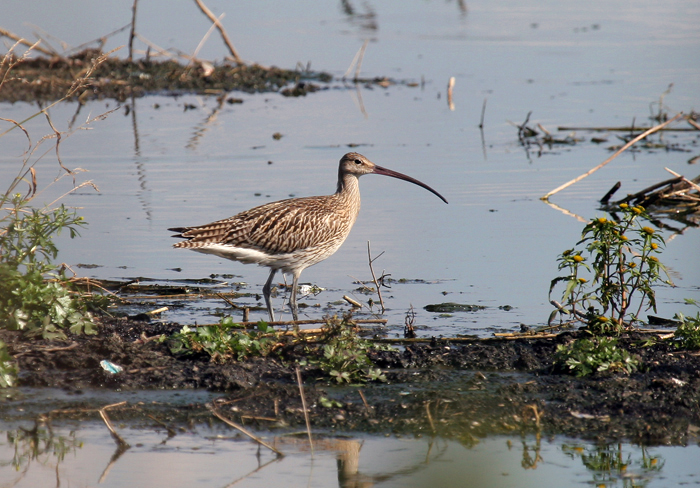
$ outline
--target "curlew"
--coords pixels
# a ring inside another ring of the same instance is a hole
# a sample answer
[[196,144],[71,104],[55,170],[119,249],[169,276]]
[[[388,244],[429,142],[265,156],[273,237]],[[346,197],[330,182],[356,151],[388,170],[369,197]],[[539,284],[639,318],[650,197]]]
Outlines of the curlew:
[[429,186],[409,176],[376,165],[360,154],[352,152],[342,156],[339,165],[337,191],[332,195],[295,198],[264,204],[226,219],[199,226],[171,228],[176,237],[186,239],[172,246],[210,254],[246,264],[253,263],[270,268],[270,274],[263,288],[263,294],[270,318],[274,322],[274,314],[270,297],[272,282],[278,270],[292,275],[293,281],[289,303],[295,320],[299,320],[296,299],[299,276],[304,269],[320,262],[335,253],[349,235],[360,209],[359,177],[366,174],[384,175],[404,180],[425,188],[447,203],[445,198]]

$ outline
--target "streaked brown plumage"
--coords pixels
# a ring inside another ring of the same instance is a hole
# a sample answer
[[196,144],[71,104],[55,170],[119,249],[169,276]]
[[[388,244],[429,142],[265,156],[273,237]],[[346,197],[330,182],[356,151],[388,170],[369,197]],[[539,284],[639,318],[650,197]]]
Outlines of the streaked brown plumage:
[[240,213],[232,217],[201,226],[168,229],[179,233],[173,237],[188,239],[173,246],[211,254],[247,264],[254,263],[270,268],[270,274],[263,288],[263,293],[271,320],[275,320],[270,298],[272,281],[277,271],[293,274],[292,290],[289,303],[296,321],[297,315],[296,295],[299,276],[304,269],[320,262],[333,254],[348,236],[360,209],[359,177],[365,174],[380,174],[405,180],[423,187],[447,202],[439,193],[423,183],[410,177],[376,165],[360,154],[352,152],[347,154],[340,160],[337,190],[333,195],[287,199],[262,205]]

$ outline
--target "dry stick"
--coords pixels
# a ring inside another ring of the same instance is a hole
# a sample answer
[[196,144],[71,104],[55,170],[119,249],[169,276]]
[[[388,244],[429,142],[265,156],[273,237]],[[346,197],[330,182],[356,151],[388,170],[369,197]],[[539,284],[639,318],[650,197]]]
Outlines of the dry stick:
[[[166,49],[159,46],[143,36],[138,33],[135,33],[136,38],[137,38],[145,44],[150,48],[157,51],[156,55],[161,55],[175,59],[179,57],[178,55],[170,52]],[[153,53],[150,54],[153,56]]]
[[482,107],[480,122],[479,127],[481,129],[485,128],[484,127],[484,121],[486,106],[487,102],[487,98],[485,98]]
[[[191,57],[190,63],[195,63],[196,59],[199,52],[213,32],[218,23],[214,22],[200,41],[194,52]],[[225,13],[222,13],[216,20],[220,24],[221,20],[225,17]]]
[[130,446],[116,431],[111,423],[106,411],[107,409],[122,406],[127,404],[126,400],[118,403],[109,405],[103,407],[98,410],[101,416],[112,436],[115,440],[120,448],[125,449],[131,448]]
[[666,167],[664,169],[673,175],[677,177],[682,179],[685,182],[690,185],[697,190],[700,191],[700,186],[695,183],[694,182],[689,180],[683,176],[673,171]]
[[129,38],[128,49],[128,56],[127,61],[132,63],[133,47],[133,43],[135,36],[135,26],[137,7],[138,0],[134,0],[132,7],[132,16],[130,32]]
[[437,433],[436,432],[435,426],[430,411],[430,402],[429,400],[426,404],[426,409],[427,417],[429,421],[433,434]]
[[283,457],[284,455],[281,451],[270,445],[241,426],[220,414],[214,407],[213,404],[207,403],[205,406],[211,413],[225,423],[236,429],[253,440],[274,452],[279,456],[277,457]]
[[628,202],[634,200],[643,196],[659,188],[676,183],[682,180],[682,178],[676,177],[657,183],[646,188],[634,194],[627,195],[626,197],[615,203],[619,203]]
[[[558,126],[557,131],[581,131],[604,132],[624,132],[645,131],[651,129],[648,127],[621,126],[607,127],[604,126],[600,127],[576,127]],[[664,132],[692,132],[696,129],[676,127],[678,128],[665,128],[660,130]],[[700,131],[700,125],[696,128]],[[692,119],[686,119],[689,121]],[[694,124],[688,122],[692,125]]]
[[358,392],[362,400],[367,411],[367,412],[371,414],[372,410],[367,401],[362,390],[363,389],[358,389]]
[[347,295],[344,295],[343,298],[346,301],[351,305],[356,308],[362,308],[362,304]]
[[40,41],[35,42],[37,43],[32,43],[4,29],[0,29],[0,35],[3,36],[8,37],[13,40],[24,45],[29,46],[33,49],[41,52],[52,57],[55,53],[51,51],[41,47],[38,45]]
[[454,112],[455,108],[453,101],[453,88],[455,83],[455,79],[454,77],[450,77],[448,84],[447,91],[447,99],[448,105],[450,110]]
[[359,80],[359,77],[362,63],[365,51],[369,41],[370,40],[366,39],[363,44],[358,54],[358,59],[355,74],[354,80],[356,81]]
[[201,0],[195,0],[195,2],[202,12],[215,24],[219,31],[224,42],[228,48],[236,63],[240,64],[244,64],[230,40],[225,30],[220,22],[208,8]]
[[297,365],[296,370],[296,374],[297,380],[299,387],[302,404],[305,419],[307,430],[308,437],[310,445],[312,459],[313,458],[314,452],[311,429],[310,424],[307,406],[304,393],[303,384],[299,367]]
[[476,338],[459,337],[453,338],[393,338],[367,339],[374,343],[403,344],[430,344],[434,343],[439,344],[462,343],[495,342],[506,340],[527,339],[525,340],[547,339],[556,337],[558,334],[550,333],[542,333],[538,334],[527,334],[507,336]]
[[[289,325],[312,324],[323,324],[327,323],[327,320],[321,319],[308,319],[310,320],[286,321],[270,321],[265,323],[271,326]],[[386,324],[389,319],[360,319],[352,321],[358,324]],[[246,327],[258,326],[259,321],[243,321],[236,323],[241,326]],[[216,323],[214,324],[199,324],[189,325],[189,327],[209,327],[221,325]],[[304,333],[306,331],[302,330],[298,332]]]
[[236,304],[222,294],[220,293],[215,293],[216,296],[223,300],[229,305],[233,308],[239,310],[244,308]]
[[384,313],[385,311],[385,307],[382,296],[380,287],[373,269],[373,261],[379,258],[384,252],[380,253],[376,258],[372,259],[371,252],[370,241],[368,241],[368,251],[369,265],[374,284],[375,284],[381,308],[381,312]]
[[[360,55],[360,53],[362,49],[362,46],[357,52],[355,55],[348,68],[342,77],[344,80],[349,75],[356,63]],[[367,40],[365,40],[366,44]]]
[[649,129],[633,139],[626,144],[605,161],[587,172],[553,190],[540,198],[542,200],[547,201],[549,197],[583,179],[609,163],[623,152],[640,140],[658,131],[683,116],[682,112],[665,122]]

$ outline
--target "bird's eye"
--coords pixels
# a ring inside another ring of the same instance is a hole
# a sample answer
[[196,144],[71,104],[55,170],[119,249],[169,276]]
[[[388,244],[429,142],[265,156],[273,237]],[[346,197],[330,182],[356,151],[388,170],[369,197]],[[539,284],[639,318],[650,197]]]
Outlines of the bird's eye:
[[362,164],[362,161],[358,159],[356,159],[354,160],[355,164],[360,165]]

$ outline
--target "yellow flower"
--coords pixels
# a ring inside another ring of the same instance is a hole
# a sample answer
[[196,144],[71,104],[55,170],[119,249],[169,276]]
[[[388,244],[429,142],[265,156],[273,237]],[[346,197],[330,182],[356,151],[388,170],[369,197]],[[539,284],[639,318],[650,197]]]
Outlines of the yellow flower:
[[657,243],[651,243],[651,248],[654,250],[658,249],[658,247],[659,247]]
[[646,226],[641,229],[641,230],[646,233],[650,235],[652,235],[656,232],[655,231],[653,228]]
[[658,259],[654,256],[649,256],[648,259],[653,262],[658,263]]
[[644,210],[643,208],[639,206],[636,206],[632,208],[632,210],[633,212],[638,215],[642,213]]
[[603,316],[599,316],[598,319],[601,322],[607,322],[609,319],[607,317]]
[[573,258],[574,261],[579,262],[585,261],[583,260],[586,259],[579,255],[575,255]]
[[587,282],[587,279],[583,278],[578,278],[579,283],[583,284]]
[[626,235],[621,235],[620,237],[622,241],[627,241],[628,239]]
[[626,203],[622,203],[619,205],[621,209],[626,209],[630,206]]
[[630,262],[629,265],[630,268],[634,268],[636,267],[636,263],[632,262]]
[[605,224],[607,221],[607,219],[603,217],[600,218],[598,218],[597,221],[599,224]]

